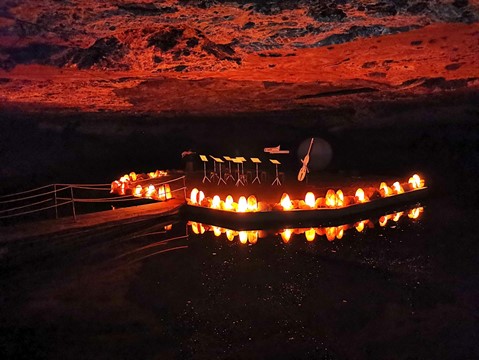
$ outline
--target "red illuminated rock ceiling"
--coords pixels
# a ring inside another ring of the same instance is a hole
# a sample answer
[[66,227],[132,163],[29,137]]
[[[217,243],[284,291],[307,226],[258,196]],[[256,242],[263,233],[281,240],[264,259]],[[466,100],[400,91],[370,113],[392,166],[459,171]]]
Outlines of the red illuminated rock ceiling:
[[152,112],[168,116],[187,114],[207,115],[295,111],[309,112],[328,109],[349,108],[356,114],[376,103],[413,101],[419,99],[449,99],[450,95],[475,98],[479,84],[479,0],[386,0],[274,1],[166,0],[162,1],[26,0],[9,0],[0,5],[0,100],[4,107],[32,110],[56,109],[90,111]]

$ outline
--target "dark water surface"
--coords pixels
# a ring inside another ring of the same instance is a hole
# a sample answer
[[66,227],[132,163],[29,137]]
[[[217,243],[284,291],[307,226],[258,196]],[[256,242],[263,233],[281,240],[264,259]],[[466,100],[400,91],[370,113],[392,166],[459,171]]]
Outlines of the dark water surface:
[[396,222],[391,218],[383,228],[376,219],[370,219],[375,228],[368,227],[360,233],[351,225],[340,240],[328,241],[325,235],[317,235],[313,241],[307,241],[301,230],[287,243],[273,230],[254,244],[242,244],[237,234],[231,242],[224,233],[216,236],[212,230],[198,235],[184,222],[174,218],[136,222],[114,227],[109,225],[52,237],[39,237],[1,246],[2,280],[0,349],[9,358],[82,359],[86,358],[105,359],[117,358],[134,359],[233,358],[248,359],[281,358],[310,359],[322,358],[341,359],[454,359],[475,358],[479,355],[477,318],[478,290],[478,247],[474,224],[479,211],[462,209],[446,198],[433,198],[428,201],[418,219],[410,219],[406,213]]

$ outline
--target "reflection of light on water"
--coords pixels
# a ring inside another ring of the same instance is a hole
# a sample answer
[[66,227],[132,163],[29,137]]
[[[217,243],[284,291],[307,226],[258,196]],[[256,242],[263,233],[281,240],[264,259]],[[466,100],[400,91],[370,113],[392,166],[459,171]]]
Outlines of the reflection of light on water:
[[[346,235],[348,231],[353,229],[360,233],[365,233],[367,229],[372,229],[376,224],[383,228],[387,227],[389,223],[390,228],[396,228],[396,224],[402,219],[417,220],[425,210],[422,206],[406,211],[402,211],[384,215],[375,220],[371,219],[364,220],[351,224],[344,224],[339,226],[308,228],[282,229],[273,233],[279,235],[284,243],[289,243],[294,235],[300,235],[304,234],[304,238],[309,242],[312,242],[319,238],[325,238],[329,241],[341,240]],[[208,231],[212,232],[218,237],[224,234],[229,241],[234,241],[237,236],[240,244],[256,244],[260,238],[263,238],[271,234],[271,232],[261,230],[245,231],[237,231],[229,229],[224,229],[217,226],[207,225],[191,221],[188,224],[194,234],[201,235]],[[406,212],[408,217],[403,217]]]

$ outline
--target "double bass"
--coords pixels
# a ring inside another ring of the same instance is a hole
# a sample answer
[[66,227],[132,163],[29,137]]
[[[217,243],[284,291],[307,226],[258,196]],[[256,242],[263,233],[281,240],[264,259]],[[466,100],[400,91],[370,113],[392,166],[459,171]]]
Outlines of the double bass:
[[299,180],[297,181],[303,181],[306,175],[306,173],[309,173],[308,165],[310,157],[310,153],[314,142],[314,138],[311,138],[310,146],[306,155],[301,161],[303,165],[299,171],[297,179]]

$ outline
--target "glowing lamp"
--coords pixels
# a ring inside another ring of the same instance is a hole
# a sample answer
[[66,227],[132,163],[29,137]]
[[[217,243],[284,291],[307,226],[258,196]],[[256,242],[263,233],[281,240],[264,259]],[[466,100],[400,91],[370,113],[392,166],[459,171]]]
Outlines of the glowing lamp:
[[411,209],[408,213],[408,217],[412,219],[417,219],[423,211],[424,210],[423,207],[419,207],[417,208]]
[[226,236],[229,241],[233,241],[235,236],[235,232],[233,230],[227,229],[225,233],[226,233]]
[[381,216],[379,219],[379,225],[382,227],[386,226],[387,223],[389,219],[389,215],[384,215],[386,216]]
[[170,186],[169,184],[165,184],[165,194],[166,200],[168,200],[172,198],[172,194],[171,191]]
[[212,200],[211,208],[216,209],[220,209],[221,201],[220,197],[217,195],[215,195]]
[[133,191],[133,195],[136,197],[141,197],[142,195],[142,187],[141,185],[137,185]]
[[389,188],[385,182],[381,182],[379,189],[380,189],[380,193],[381,197],[386,197],[392,195],[392,191],[390,187]]
[[166,199],[165,185],[164,187],[163,185],[158,188],[158,196],[160,200],[161,201],[165,201]]
[[241,196],[238,201],[237,210],[237,212],[246,212],[248,208],[248,206],[246,198],[243,196]]
[[233,197],[230,195],[228,195],[225,200],[224,205],[224,210],[229,210],[229,211],[233,210]]
[[365,227],[365,222],[363,221],[359,221],[361,222],[357,223],[355,227],[358,232],[362,232],[363,231]]
[[258,240],[259,231],[249,231],[247,232],[248,238],[248,242],[252,244],[256,244]]
[[137,174],[134,172],[130,172],[129,176],[132,181],[136,181],[137,179]]
[[198,198],[199,190],[197,188],[193,188],[190,194],[190,202],[193,204],[197,204],[198,202]]
[[409,179],[408,183],[411,185],[412,188],[417,189],[424,187],[425,183],[424,180],[419,177],[419,175],[415,174]]
[[239,239],[242,244],[246,244],[248,240],[248,235],[246,231],[240,231],[239,234]]
[[198,203],[200,206],[205,198],[205,195],[204,195],[203,191],[199,191],[198,196]]
[[392,216],[392,220],[395,222],[398,222],[401,217],[404,213],[405,212],[399,212],[395,213],[393,217]]
[[211,227],[213,228],[213,232],[216,237],[217,235],[217,237],[221,235],[222,231],[221,233],[221,228],[220,228],[216,226]]
[[341,189],[339,189],[336,193],[336,206],[340,207],[344,205],[344,195]]
[[316,204],[316,202],[315,195],[311,192],[307,192],[305,196],[305,204],[311,208],[315,208]]
[[291,236],[293,232],[292,229],[284,229],[280,234],[282,239],[284,243],[288,243],[290,240]]
[[336,227],[329,227],[325,229],[325,233],[328,241],[334,241],[336,237]]
[[289,195],[287,193],[283,193],[282,197],[281,198],[280,204],[283,208],[283,210],[289,210],[293,209],[293,204],[290,199]]
[[362,188],[358,188],[356,191],[355,196],[356,200],[360,203],[364,203],[364,202],[368,201],[368,200],[365,194],[363,189]]
[[258,203],[256,198],[254,195],[250,195],[247,200],[247,205],[248,211],[249,211],[253,212],[258,211]]
[[305,234],[306,240],[310,242],[314,240],[316,235],[315,229],[313,228],[311,228],[307,230],[306,229]]
[[395,194],[400,194],[404,193],[404,189],[402,187],[399,182],[396,181],[394,184],[393,182],[392,189]]
[[336,205],[336,193],[333,191],[335,190],[329,189],[326,194],[326,198],[325,203],[327,207],[335,207]]
[[117,193],[119,188],[121,185],[121,183],[117,180],[116,180],[111,183],[111,189],[110,193]]

